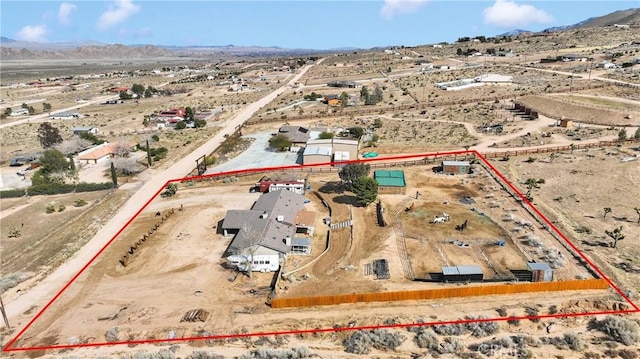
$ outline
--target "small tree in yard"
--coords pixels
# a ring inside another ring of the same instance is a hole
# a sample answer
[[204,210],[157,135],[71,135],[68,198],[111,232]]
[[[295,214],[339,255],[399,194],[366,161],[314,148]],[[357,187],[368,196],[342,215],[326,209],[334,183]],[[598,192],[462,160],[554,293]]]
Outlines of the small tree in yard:
[[63,140],[58,129],[47,122],[43,122],[40,126],[37,131],[37,136],[40,143],[43,148],[46,149],[50,148],[64,141]]
[[640,139],[640,127],[635,131],[634,136],[635,139]]
[[603,219],[606,219],[607,214],[612,212],[612,209],[609,207],[605,207],[603,211],[604,215],[603,213]]
[[288,138],[287,136],[280,134],[274,136],[269,139],[269,144],[270,146],[278,151],[285,151],[289,148],[291,147],[292,143]]
[[112,162],[111,161],[110,170],[111,176],[114,188],[116,188],[118,185],[117,175],[114,163]]
[[351,189],[354,182],[359,178],[368,176],[370,172],[370,165],[365,163],[352,163],[344,166],[339,172],[339,176],[342,181],[347,188]]
[[612,248],[616,248],[618,240],[622,240],[626,237],[625,236],[622,232],[622,226],[620,226],[611,231],[605,230],[606,235],[613,239],[614,241],[612,244]]
[[377,199],[378,185],[377,181],[373,178],[369,177],[360,177],[352,184],[352,190],[356,196],[357,202],[363,206],[367,206],[372,203]]

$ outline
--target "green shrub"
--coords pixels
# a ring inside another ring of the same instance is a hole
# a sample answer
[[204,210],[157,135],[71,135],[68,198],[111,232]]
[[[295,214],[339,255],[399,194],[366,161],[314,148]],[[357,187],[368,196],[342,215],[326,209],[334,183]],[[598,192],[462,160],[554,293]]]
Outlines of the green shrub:
[[47,206],[45,210],[47,214],[49,214],[55,212],[55,206],[51,204]]
[[60,212],[64,211],[66,208],[64,205],[61,205],[59,206],[57,211]]
[[74,201],[74,206],[77,207],[81,207],[87,204],[88,203],[84,200],[82,199],[78,199]]
[[75,188],[75,192],[88,192],[99,191],[113,188],[113,182],[91,183],[81,182],[77,184]]
[[26,195],[26,190],[24,189],[10,189],[12,190],[8,190],[0,191],[0,198],[15,198],[22,197]]
[[151,136],[151,139],[156,142],[160,141],[159,140],[159,136],[154,134],[154,135]]

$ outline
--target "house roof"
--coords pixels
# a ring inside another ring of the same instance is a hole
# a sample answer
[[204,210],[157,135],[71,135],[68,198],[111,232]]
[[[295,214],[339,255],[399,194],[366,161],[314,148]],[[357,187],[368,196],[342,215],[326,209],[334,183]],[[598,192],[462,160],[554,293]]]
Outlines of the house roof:
[[303,156],[314,155],[318,155],[331,156],[332,152],[332,148],[328,147],[312,146],[306,145],[308,146],[304,148]]
[[62,112],[54,113],[49,116],[51,117],[68,117],[79,116],[79,113],[75,111],[64,111]]
[[354,140],[340,139],[334,138],[332,139],[316,139],[307,141],[307,145],[331,145],[338,144],[351,145],[358,146],[358,141]]
[[95,127],[75,127],[71,129],[73,130],[71,131],[76,132],[86,132],[90,131]]
[[399,170],[375,170],[374,173],[374,177],[377,182],[379,186],[392,187],[405,187],[406,183],[403,171]]
[[[116,153],[116,147],[119,145],[116,143],[109,143],[105,144],[99,145],[93,150],[87,150],[87,152],[79,156],[77,160],[95,160],[100,159],[106,156]],[[129,148],[135,146],[135,143],[128,143]]]
[[443,161],[442,164],[444,166],[470,166],[470,163],[467,161]]
[[283,126],[279,128],[279,133],[285,135],[291,142],[296,143],[305,143],[309,140],[310,132],[307,128],[299,126]]
[[[239,229],[239,230],[229,247],[241,251],[253,244],[268,248],[283,253],[288,253],[290,249],[285,242],[285,237],[291,237],[296,233],[294,224],[297,213],[304,208],[304,196],[287,190],[278,190],[261,195],[250,210],[229,210],[222,224],[222,229]],[[278,216],[282,216],[283,220],[278,222]],[[266,218],[262,218],[265,211],[267,214]]]

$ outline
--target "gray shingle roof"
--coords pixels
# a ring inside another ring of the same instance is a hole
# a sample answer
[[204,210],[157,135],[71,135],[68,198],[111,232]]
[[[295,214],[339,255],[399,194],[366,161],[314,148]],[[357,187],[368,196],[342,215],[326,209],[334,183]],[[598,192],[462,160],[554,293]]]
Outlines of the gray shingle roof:
[[279,133],[285,135],[291,141],[295,143],[306,143],[310,135],[310,131],[306,128],[299,126],[283,126],[279,128]]
[[[304,196],[287,190],[279,190],[261,195],[250,210],[229,210],[222,224],[222,229],[238,229],[239,231],[230,244],[230,249],[240,252],[252,244],[258,245],[284,253],[289,253],[290,247],[285,244],[285,237],[293,237],[295,233],[295,219],[298,212],[304,209]],[[267,211],[266,219],[261,217]],[[278,221],[278,216],[282,216],[282,221]],[[252,239],[258,237],[257,242]]]

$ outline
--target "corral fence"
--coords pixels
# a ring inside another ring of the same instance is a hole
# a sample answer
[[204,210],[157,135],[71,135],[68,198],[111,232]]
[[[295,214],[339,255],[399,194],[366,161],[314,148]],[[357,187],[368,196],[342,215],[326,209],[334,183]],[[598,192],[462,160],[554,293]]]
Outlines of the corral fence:
[[618,146],[633,144],[640,142],[640,139],[630,138],[632,139],[623,140],[603,141],[588,143],[575,143],[572,145],[556,146],[531,149],[519,149],[507,150],[496,152],[488,152],[482,153],[482,156],[488,159],[497,158],[503,158],[511,156],[517,156],[535,154],[559,152],[603,147]]
[[271,308],[309,307],[350,303],[387,302],[392,301],[440,299],[458,297],[465,297],[522,293],[576,290],[599,290],[608,288],[609,284],[604,279],[588,279],[584,280],[575,280],[552,282],[518,283],[513,283],[497,285],[469,286],[460,286],[452,288],[441,288],[410,291],[375,292],[306,297],[284,298],[274,298],[271,302]]

